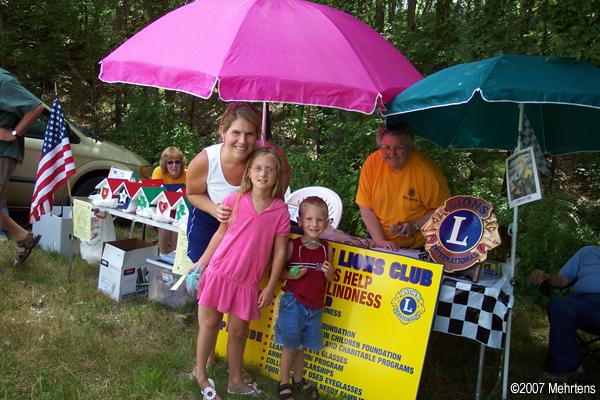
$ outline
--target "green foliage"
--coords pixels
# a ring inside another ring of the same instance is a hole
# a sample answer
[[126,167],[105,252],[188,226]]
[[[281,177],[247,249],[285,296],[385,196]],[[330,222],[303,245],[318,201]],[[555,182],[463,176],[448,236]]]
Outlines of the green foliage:
[[152,163],[157,163],[162,152],[166,147],[173,146],[180,148],[189,161],[205,146],[212,143],[212,138],[200,136],[194,132],[186,125],[181,122],[180,114],[174,103],[166,100],[163,92],[152,89],[137,89],[130,95],[128,112],[123,123],[117,130],[112,140],[136,153]]

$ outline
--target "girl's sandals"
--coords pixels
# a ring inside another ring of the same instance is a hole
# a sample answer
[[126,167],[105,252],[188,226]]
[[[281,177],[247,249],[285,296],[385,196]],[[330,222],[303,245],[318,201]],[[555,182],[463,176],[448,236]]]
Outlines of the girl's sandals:
[[310,399],[314,400],[318,400],[319,398],[319,394],[317,388],[315,387],[303,378],[299,381],[297,383],[292,375],[293,389],[299,392],[302,392],[308,395]]
[[281,400],[294,400],[294,397],[292,391],[292,386],[288,383],[281,383],[277,386],[278,394],[278,398]]
[[27,259],[33,250],[37,245],[41,239],[41,235],[36,235],[31,232],[28,232],[27,236],[24,240],[19,240],[16,242],[17,248],[15,256],[14,266],[18,266],[24,263]]
[[214,381],[212,379],[208,378],[209,385],[201,389],[202,399],[205,400],[213,400],[217,399],[217,393],[215,387]]
[[235,389],[230,389],[228,386],[227,392],[228,394],[239,395],[254,397],[259,397],[257,396],[261,395],[262,391],[256,382],[252,382],[251,384],[245,384],[244,383],[245,387],[243,390]]

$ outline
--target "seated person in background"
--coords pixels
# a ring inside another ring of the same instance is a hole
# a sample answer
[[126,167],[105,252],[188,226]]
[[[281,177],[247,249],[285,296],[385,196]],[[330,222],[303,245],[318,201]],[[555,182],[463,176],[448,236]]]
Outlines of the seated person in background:
[[372,238],[371,246],[395,251],[399,248],[422,248],[425,241],[419,229],[429,218],[435,209],[450,197],[450,192],[445,178],[440,169],[421,153],[412,148],[414,133],[408,125],[402,124],[387,130],[380,127],[377,131],[377,142],[380,148],[368,156],[361,170],[356,198],[364,224]]
[[[185,185],[186,181],[186,171],[185,164],[186,162],[184,154],[176,147],[168,147],[162,152],[159,163],[159,166],[155,168],[152,174],[152,179],[161,179],[166,184],[180,184]],[[177,241],[177,233],[167,230],[158,228],[158,239],[159,251],[162,256],[175,250]]]
[[553,287],[564,288],[575,282],[568,297],[552,297],[548,305],[549,335],[549,350],[545,364],[545,368],[550,374],[559,375],[577,373],[582,373],[581,360],[581,349],[576,337],[576,329],[582,329],[586,331],[600,333],[600,271],[600,246],[584,246],[555,274],[549,274],[539,269],[534,270],[530,275],[529,280],[532,285],[537,286],[546,281]]

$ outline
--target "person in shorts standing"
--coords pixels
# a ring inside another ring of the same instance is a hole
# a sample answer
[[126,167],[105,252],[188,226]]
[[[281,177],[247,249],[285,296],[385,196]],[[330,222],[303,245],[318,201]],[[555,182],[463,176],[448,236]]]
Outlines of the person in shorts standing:
[[[40,100],[23,87],[15,77],[5,70],[0,68],[0,199],[4,198],[5,190],[11,176],[17,165],[23,162],[24,152],[24,137],[27,131],[43,112],[44,107]],[[9,232],[10,236],[16,240],[17,245],[14,264],[16,266],[24,263],[33,249],[38,243],[41,237],[30,232],[21,227],[7,214],[0,209],[0,228]]]

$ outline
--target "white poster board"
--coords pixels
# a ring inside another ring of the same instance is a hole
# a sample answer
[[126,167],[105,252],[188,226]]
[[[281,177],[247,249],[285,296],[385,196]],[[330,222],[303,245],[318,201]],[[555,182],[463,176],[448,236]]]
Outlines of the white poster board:
[[110,171],[109,172],[108,178],[114,178],[121,179],[132,180],[133,175],[133,171],[126,170],[115,168],[117,167],[111,167]]
[[533,147],[528,147],[514,153],[506,159],[506,173],[507,191],[510,209],[542,198],[537,168],[534,155]]

